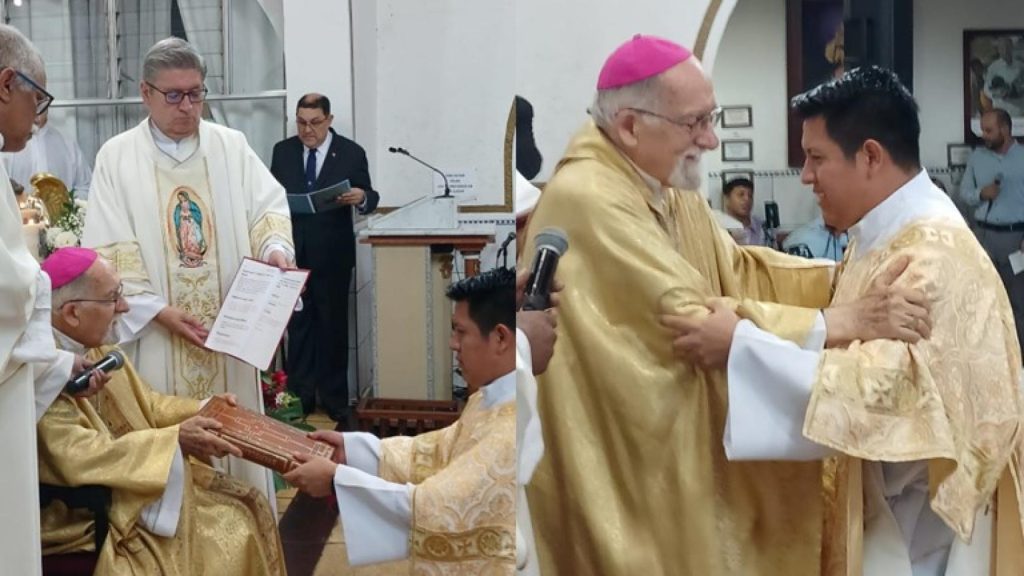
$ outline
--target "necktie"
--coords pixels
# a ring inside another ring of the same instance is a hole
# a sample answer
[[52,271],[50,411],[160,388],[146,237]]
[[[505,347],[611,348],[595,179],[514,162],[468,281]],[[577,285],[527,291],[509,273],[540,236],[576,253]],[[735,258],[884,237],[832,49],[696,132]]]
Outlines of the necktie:
[[316,157],[317,149],[309,149],[309,151],[306,163],[305,172],[306,186],[307,192],[313,191],[313,187],[316,180]]

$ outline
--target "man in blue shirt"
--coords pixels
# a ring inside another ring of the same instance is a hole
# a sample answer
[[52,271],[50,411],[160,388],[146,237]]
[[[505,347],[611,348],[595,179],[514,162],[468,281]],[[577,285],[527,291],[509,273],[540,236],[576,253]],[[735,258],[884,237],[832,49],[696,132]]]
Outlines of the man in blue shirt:
[[1009,254],[1021,249],[1024,242],[1024,149],[1012,137],[1012,122],[1008,113],[1001,109],[994,109],[983,114],[981,121],[983,146],[975,149],[970,158],[960,188],[960,196],[970,207],[975,207],[976,230],[979,240],[993,261],[1007,291],[1013,309],[1019,341],[1024,342],[1024,276],[1014,274],[1009,261]]
[[819,214],[815,219],[790,233],[783,242],[783,251],[795,255],[811,258],[827,258],[838,262],[842,260],[848,242],[847,233],[837,234],[830,228],[825,225],[823,217]]

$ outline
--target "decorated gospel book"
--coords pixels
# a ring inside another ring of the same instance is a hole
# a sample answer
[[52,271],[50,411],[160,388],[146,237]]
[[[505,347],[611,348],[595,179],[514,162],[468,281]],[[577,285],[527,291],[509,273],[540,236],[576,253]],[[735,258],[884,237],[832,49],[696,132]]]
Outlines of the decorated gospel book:
[[334,451],[334,447],[326,443],[314,440],[308,437],[306,432],[274,419],[239,406],[232,406],[222,397],[214,397],[200,410],[199,415],[217,420],[223,427],[219,430],[209,430],[237,447],[241,450],[244,459],[261,465],[281,473],[287,473],[299,465],[292,456],[297,453],[324,457],[330,459]]

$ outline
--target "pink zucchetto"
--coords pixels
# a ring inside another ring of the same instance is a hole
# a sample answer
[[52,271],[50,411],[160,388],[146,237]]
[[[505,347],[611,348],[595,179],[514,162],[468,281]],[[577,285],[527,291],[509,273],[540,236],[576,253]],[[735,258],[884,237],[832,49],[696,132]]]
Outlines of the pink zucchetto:
[[50,276],[52,288],[56,289],[68,284],[83,275],[86,271],[98,258],[98,253],[91,249],[76,247],[59,248],[41,263],[41,269]]
[[657,75],[680,63],[689,59],[692,55],[691,51],[682,46],[662,38],[637,34],[630,40],[618,47],[606,61],[601,70],[597,86],[598,90],[614,89],[639,82]]

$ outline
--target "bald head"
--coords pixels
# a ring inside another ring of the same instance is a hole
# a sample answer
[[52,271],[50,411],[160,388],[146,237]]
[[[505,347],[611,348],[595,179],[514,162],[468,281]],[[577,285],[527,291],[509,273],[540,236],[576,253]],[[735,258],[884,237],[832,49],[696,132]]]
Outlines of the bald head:
[[310,149],[318,148],[325,140],[332,124],[333,118],[330,101],[327,96],[317,93],[308,93],[298,100],[296,111],[296,122],[297,134],[304,146]]

